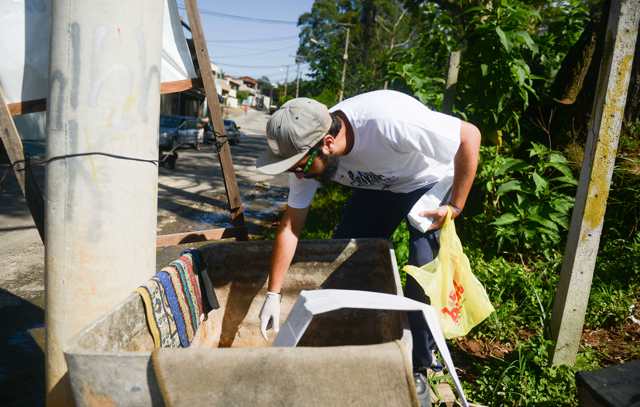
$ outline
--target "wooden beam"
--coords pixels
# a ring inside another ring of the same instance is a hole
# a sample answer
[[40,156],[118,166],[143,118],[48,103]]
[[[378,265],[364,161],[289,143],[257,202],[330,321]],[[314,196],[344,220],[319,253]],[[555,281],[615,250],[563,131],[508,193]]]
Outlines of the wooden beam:
[[46,99],[39,99],[27,101],[8,104],[8,108],[11,116],[15,116],[30,113],[44,111],[46,110]]
[[[44,111],[46,110],[47,103],[47,99],[39,99],[13,103],[8,104],[9,109],[11,116],[16,116],[29,113]],[[202,88],[202,81],[198,78],[190,79],[175,81],[161,83],[161,87],[160,90],[161,94],[165,94],[176,93],[195,88]]]
[[44,202],[40,191],[32,175],[28,161],[26,161],[22,143],[14,122],[9,107],[6,103],[3,90],[0,86],[0,140],[4,146],[14,173],[25,199],[41,238],[44,243]]
[[553,365],[574,364],[580,342],[596,259],[617,149],[631,71],[640,14],[640,0],[612,0],[610,8],[605,39],[605,48],[601,64],[592,114],[592,121],[585,152],[561,273],[560,280],[554,303],[551,328],[554,341]]
[[157,247],[165,247],[188,243],[207,241],[218,240],[228,238],[240,238],[246,235],[248,230],[243,226],[240,227],[220,228],[196,231],[163,235],[157,236]]
[[177,93],[195,88],[202,88],[202,82],[200,78],[196,78],[194,79],[189,79],[177,81],[161,83],[160,93],[163,94]]
[[[224,126],[213,73],[200,18],[196,0],[185,0],[185,3],[201,78],[204,86],[210,118],[213,126],[218,148],[218,154],[231,214],[231,219],[233,226],[244,226],[244,217],[241,199],[233,165],[229,144],[224,136]],[[241,238],[246,239],[247,235]]]

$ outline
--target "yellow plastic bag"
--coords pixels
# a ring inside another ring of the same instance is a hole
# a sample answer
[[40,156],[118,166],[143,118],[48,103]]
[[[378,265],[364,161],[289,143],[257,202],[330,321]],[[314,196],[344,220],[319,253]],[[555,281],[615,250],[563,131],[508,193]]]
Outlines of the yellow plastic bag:
[[448,339],[466,335],[472,328],[481,322],[492,313],[494,309],[483,286],[472,273],[468,259],[464,253],[461,243],[456,233],[454,222],[451,218],[451,210],[450,208],[440,232],[440,247],[437,257],[431,262],[421,267],[406,266],[402,269],[417,281],[429,298],[432,306],[438,313],[444,335]]

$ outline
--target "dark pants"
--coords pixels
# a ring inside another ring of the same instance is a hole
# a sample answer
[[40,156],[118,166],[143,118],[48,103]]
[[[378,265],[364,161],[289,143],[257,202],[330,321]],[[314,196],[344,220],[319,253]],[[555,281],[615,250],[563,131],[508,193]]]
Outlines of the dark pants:
[[[416,202],[432,185],[407,193],[394,193],[387,191],[353,189],[352,195],[344,208],[341,221],[334,232],[333,238],[380,238],[389,239],[400,223],[407,215]],[[408,317],[413,339],[413,365],[415,370],[431,366],[432,361],[431,350],[434,345],[433,339],[428,327],[419,312],[409,312]],[[410,248],[409,265],[421,266],[433,260],[437,254],[439,247],[439,231],[421,233],[409,224],[410,240]],[[422,289],[412,277],[407,276],[406,284],[404,292],[407,297],[427,304],[428,300]]]

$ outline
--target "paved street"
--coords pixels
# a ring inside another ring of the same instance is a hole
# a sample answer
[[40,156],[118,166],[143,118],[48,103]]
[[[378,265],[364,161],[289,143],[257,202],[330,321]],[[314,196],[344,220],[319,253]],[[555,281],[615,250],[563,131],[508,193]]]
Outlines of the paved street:
[[[229,220],[225,190],[219,164],[213,146],[203,146],[199,152],[192,149],[178,151],[179,157],[175,170],[160,168],[159,194],[158,233],[164,234],[229,225]],[[286,199],[286,176],[273,177],[255,173],[255,159],[266,146],[264,139],[264,131],[268,115],[251,109],[247,114],[241,112],[233,114],[229,117],[236,121],[245,135],[239,144],[231,147],[235,170],[245,210],[246,220],[251,232],[256,232],[259,227],[270,225]]]
[[[44,356],[42,351],[44,316],[44,249],[13,175],[6,164],[0,164],[0,250],[2,270],[0,274],[0,347],[0,405],[9,406],[41,404],[44,390]],[[199,150],[180,150],[175,171],[160,167],[158,190],[158,233],[163,234],[211,228],[228,225],[229,221],[224,184],[214,147],[207,145]],[[236,112],[231,114],[246,135],[237,146],[231,146],[233,159],[250,233],[254,233],[264,226],[270,226],[286,201],[286,176],[271,177],[255,173],[255,159],[266,146],[263,134],[268,115],[251,109],[248,113]],[[39,169],[36,174],[39,185],[44,186],[43,170]]]

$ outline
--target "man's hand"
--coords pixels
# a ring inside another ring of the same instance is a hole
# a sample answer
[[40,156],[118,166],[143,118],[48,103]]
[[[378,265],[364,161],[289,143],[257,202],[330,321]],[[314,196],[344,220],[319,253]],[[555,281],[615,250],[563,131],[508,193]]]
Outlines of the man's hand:
[[454,219],[461,213],[460,209],[450,205],[444,205],[434,210],[424,211],[419,213],[420,216],[427,217],[431,218],[433,221],[431,225],[428,230],[436,230],[441,228],[446,218],[448,208],[450,208],[452,212],[452,219]]
[[279,332],[279,323],[280,305],[281,295],[277,293],[267,292],[264,303],[259,315],[261,324],[261,333],[265,340],[268,340],[267,331],[271,326],[276,334]]

